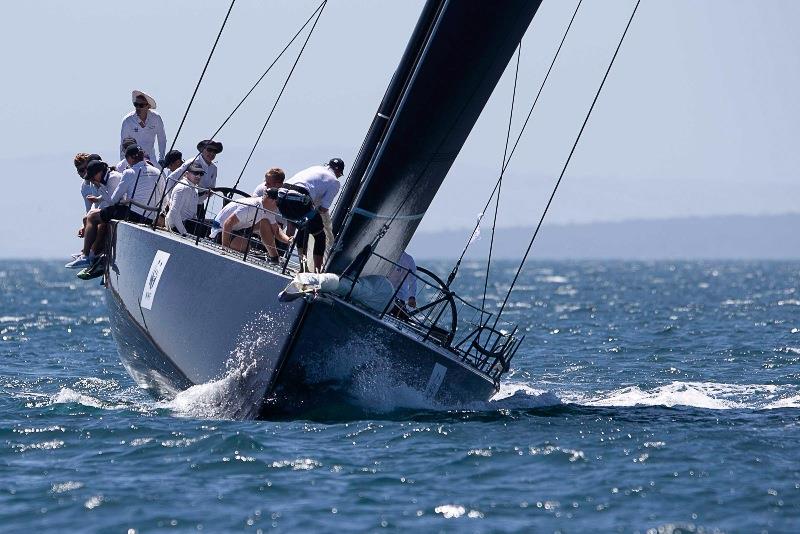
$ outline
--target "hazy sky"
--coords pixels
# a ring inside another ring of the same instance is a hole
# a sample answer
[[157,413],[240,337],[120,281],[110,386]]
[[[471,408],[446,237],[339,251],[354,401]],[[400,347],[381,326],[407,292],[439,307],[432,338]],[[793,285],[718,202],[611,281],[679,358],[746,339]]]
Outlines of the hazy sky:
[[[800,121],[800,43],[797,36],[800,3],[793,0],[644,0],[551,211],[549,222],[578,222],[699,215],[797,212],[800,195],[798,132]],[[0,256],[62,256],[80,248],[74,233],[81,219],[80,181],[70,163],[76,151],[97,152],[109,160],[116,160],[120,121],[130,110],[130,91],[136,87],[154,95],[171,141],[229,3],[221,1],[95,1],[73,2],[6,2],[0,44],[5,52],[2,90],[0,155],[6,194],[0,200],[5,224]],[[339,155],[350,166],[418,16],[422,1],[331,0],[241,183],[248,191],[260,181],[266,168],[278,165],[290,173]],[[563,163],[635,1],[631,0],[585,0],[505,181],[500,225],[534,224]],[[176,147],[189,154],[197,141],[211,134],[318,3],[313,1],[238,0]],[[510,66],[422,224],[422,229],[468,227],[485,201],[500,168],[514,66]],[[568,0],[545,0],[524,40],[514,131],[534,96],[576,3]],[[297,50],[295,46],[218,138],[226,145],[218,160],[221,186],[234,183]]]

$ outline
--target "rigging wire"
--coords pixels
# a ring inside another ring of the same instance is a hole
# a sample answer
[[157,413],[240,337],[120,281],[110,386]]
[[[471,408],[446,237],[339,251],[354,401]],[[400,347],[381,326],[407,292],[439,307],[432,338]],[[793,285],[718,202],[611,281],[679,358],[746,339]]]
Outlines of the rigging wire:
[[485,309],[486,298],[492,257],[494,239],[502,185],[502,181],[506,166],[506,162],[511,134],[512,125],[517,87],[522,45],[522,41],[520,41],[517,51],[517,57],[514,81],[507,130],[503,155],[501,165],[500,175],[498,179],[497,196],[494,211],[493,221],[484,283],[482,303],[481,310]]
[[504,161],[500,176],[496,182],[484,207],[479,216],[475,227],[469,239],[448,278],[447,285],[449,287],[455,278],[460,267],[462,261],[469,247],[473,241],[473,237],[479,230],[482,219],[501,183],[502,177],[512,158],[528,124],[536,106],[561,50],[578,12],[583,0],[579,0],[552,60],[539,88],[533,102],[530,107],[528,113],[512,148],[508,156]]
[[544,209],[518,268],[496,317],[494,323],[493,328],[495,328],[499,319],[502,314],[529,254],[531,249],[553,200],[559,186],[564,176],[569,164],[587,124],[593,110],[596,104],[616,58],[640,4],[641,0],[637,0],[633,10],[597,91],[572,147],[564,164],[561,172]]
[[327,0],[324,0],[318,9],[316,17],[302,46],[293,64],[275,101],[248,156],[238,177],[233,187],[235,190],[240,181],[259,143],[268,124],[271,119],[299,61],[315,29],[327,3]]
[[176,133],[169,151],[173,150],[178,138],[200,86],[222,34],[234,5],[237,0],[232,0],[228,10],[213,45],[199,79],[195,87],[182,119]]
[[[246,93],[230,113],[210,137],[212,141],[226,125],[244,103],[251,95],[258,86],[311,21],[324,6],[328,0],[323,0],[306,20],[289,41],[278,54],[272,62]],[[189,111],[188,107],[186,112],[170,149],[174,147],[177,137]],[[166,193],[166,187],[165,191],[160,198],[158,208],[160,213]],[[183,178],[181,175],[178,179]],[[199,156],[199,152],[195,157]],[[191,101],[189,106],[191,108]]]
[[[230,15],[235,4],[236,0],[232,0],[212,47],[202,71],[191,96],[188,104],[175,135],[173,138],[169,151],[173,150],[186,120],[202,81],[205,75],[209,65]],[[165,187],[158,203],[158,209],[157,213],[160,213],[163,205],[163,201],[166,194],[167,187]],[[159,217],[155,216],[151,227],[155,229]],[[164,172],[163,166],[159,173],[159,181]],[[148,203],[153,199],[154,189],[149,198]],[[165,158],[166,154],[161,154],[162,158]]]

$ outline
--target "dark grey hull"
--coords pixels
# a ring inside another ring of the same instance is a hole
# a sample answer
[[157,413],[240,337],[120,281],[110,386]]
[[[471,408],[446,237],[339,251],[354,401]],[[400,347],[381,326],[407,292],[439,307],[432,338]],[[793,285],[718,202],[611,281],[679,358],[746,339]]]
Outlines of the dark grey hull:
[[239,418],[298,415],[343,402],[370,408],[414,407],[434,403],[450,405],[489,399],[496,391],[494,381],[458,360],[452,353],[428,343],[339,299],[320,299],[308,304],[301,299],[290,303],[279,303],[277,295],[291,279],[268,268],[252,265],[181,238],[128,223],[118,223],[112,242],[112,256],[107,277],[107,300],[113,332],[123,364],[137,383],[159,397],[169,398],[194,385],[235,377],[228,415]]

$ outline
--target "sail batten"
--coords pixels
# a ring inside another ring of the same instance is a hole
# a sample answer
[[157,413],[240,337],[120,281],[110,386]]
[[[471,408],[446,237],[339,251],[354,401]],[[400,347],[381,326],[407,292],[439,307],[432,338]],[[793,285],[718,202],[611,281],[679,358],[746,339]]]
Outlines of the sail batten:
[[[361,250],[385,230],[378,246],[379,253],[389,258],[398,257],[410,240],[420,221],[415,215],[425,213],[467,138],[537,10],[542,0],[505,0],[501,2],[487,2],[483,0],[447,0],[440,8],[394,114],[390,119],[385,133],[366,167],[357,195],[347,206],[337,207],[337,217],[342,223],[338,233],[338,248],[332,254],[327,270],[341,273]],[[385,219],[363,216],[363,212],[394,216],[387,230]],[[342,214],[345,209],[349,212],[346,219]]]

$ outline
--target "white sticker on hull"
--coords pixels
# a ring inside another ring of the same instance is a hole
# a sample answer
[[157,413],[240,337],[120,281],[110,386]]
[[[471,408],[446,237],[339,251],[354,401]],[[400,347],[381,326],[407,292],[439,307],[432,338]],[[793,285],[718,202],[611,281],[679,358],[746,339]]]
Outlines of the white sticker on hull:
[[170,254],[161,250],[157,250],[146,279],[141,300],[141,307],[150,310],[156,293],[159,282],[169,258]]
[[427,384],[424,394],[426,398],[430,399],[434,398],[440,388],[448,368],[438,363],[435,363],[433,370]]

